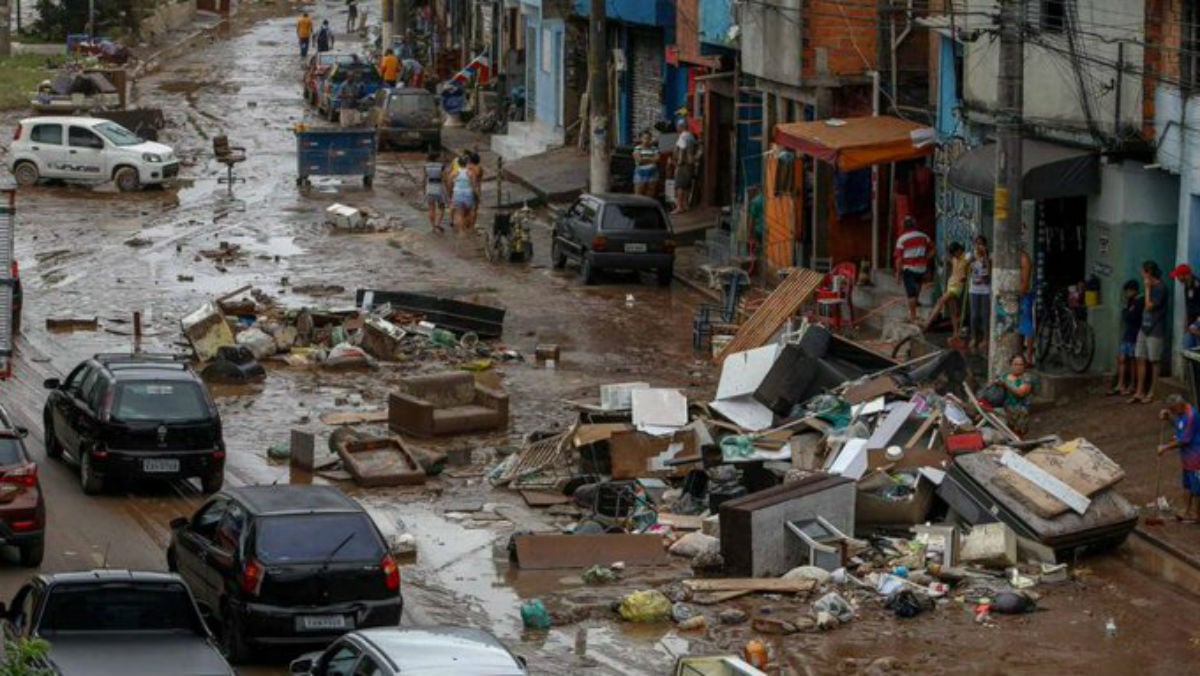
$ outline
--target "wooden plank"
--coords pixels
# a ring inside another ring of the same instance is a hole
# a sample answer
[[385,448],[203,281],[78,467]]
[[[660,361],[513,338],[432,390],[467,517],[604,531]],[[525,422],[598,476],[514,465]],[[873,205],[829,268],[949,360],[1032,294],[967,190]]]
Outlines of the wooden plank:
[[683,515],[664,512],[660,512],[657,516],[657,523],[668,526],[676,530],[691,531],[701,530],[704,517],[696,515]]
[[532,507],[547,507],[560,504],[570,503],[572,499],[567,496],[546,491],[526,490],[521,490],[520,493],[526,504]]
[[881,396],[898,392],[895,380],[890,376],[880,376],[859,384],[854,385],[848,388],[843,397],[848,402],[853,405],[869,401]]
[[811,579],[800,579],[790,580],[779,578],[705,578],[683,580],[683,585],[693,592],[731,592],[736,591],[778,593],[805,593],[811,591],[816,585],[816,581]]
[[518,566],[524,569],[544,569],[588,567],[594,565],[608,565],[620,561],[631,566],[651,566],[668,564],[668,559],[662,537],[657,535],[642,534],[564,535],[554,534],[524,535],[515,537]]
[[808,269],[796,269],[778,286],[772,292],[750,318],[740,326],[736,335],[717,356],[715,361],[720,364],[729,355],[762,346],[783,326],[788,319],[794,316],[825,279],[822,274]]
[[323,413],[319,417],[320,422],[327,425],[346,425],[370,423],[378,423],[387,422],[388,418],[388,414],[387,410],[374,410],[372,411],[335,411]]
[[867,442],[868,451],[886,448],[894,436],[907,421],[916,408],[916,404],[912,402],[901,402],[893,408],[876,428]]
[[602,423],[581,425],[577,429],[572,442],[577,448],[601,441],[607,441],[614,433],[632,431],[632,425],[625,423]]
[[1040,448],[1027,453],[1025,458],[1035,465],[1043,469],[1083,495],[1090,496],[1121,481],[1125,476],[1124,469],[1085,439],[1079,438],[1053,448]]
[[1078,514],[1084,514],[1087,510],[1090,501],[1087,496],[1083,495],[1040,467],[1031,463],[1023,457],[1010,450],[1001,455],[1001,464],[1033,483],[1067,505]]

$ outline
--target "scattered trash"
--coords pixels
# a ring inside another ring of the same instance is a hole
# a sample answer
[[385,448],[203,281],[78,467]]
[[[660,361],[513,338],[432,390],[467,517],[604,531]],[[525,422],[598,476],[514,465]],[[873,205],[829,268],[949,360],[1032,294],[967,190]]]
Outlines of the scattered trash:
[[1106,622],[1105,627],[1105,634],[1107,638],[1115,638],[1117,635],[1117,626],[1113,617],[1109,617]]
[[672,605],[670,600],[660,592],[655,590],[644,590],[630,593],[621,600],[619,607],[619,614],[626,621],[642,623],[650,623],[666,621],[672,617]]
[[610,566],[594,565],[585,570],[581,577],[584,583],[591,585],[607,584],[619,580],[619,573]]
[[1022,592],[1015,592],[1003,591],[996,594],[990,603],[990,610],[997,613],[1004,614],[1019,614],[1033,612],[1036,608],[1036,602],[1028,595]]
[[677,602],[672,605],[671,615],[673,620],[677,623],[684,623],[697,615],[697,611],[692,607],[682,602]]
[[764,643],[757,639],[752,639],[745,644],[743,651],[743,657],[746,662],[755,668],[760,670],[764,670],[768,668],[769,662],[767,649]]
[[703,631],[707,626],[707,617],[701,614],[697,614],[677,624],[676,628],[681,631]]
[[823,585],[831,580],[832,574],[820,567],[807,565],[794,568],[783,575],[782,579],[788,580],[799,579],[810,579],[815,581],[818,586]]
[[892,610],[896,616],[903,618],[911,618],[933,608],[933,601],[925,595],[910,589],[901,589],[890,594],[884,604],[885,609]]
[[739,624],[747,621],[747,613],[737,608],[727,608],[721,610],[718,614],[719,621],[724,624]]
[[827,613],[839,623],[846,623],[851,621],[854,616],[854,611],[846,599],[836,592],[829,592],[816,601],[813,605],[814,611]]
[[274,460],[287,460],[291,455],[291,450],[288,442],[276,442],[269,447],[267,451],[268,457]]
[[707,551],[715,550],[719,552],[720,542],[717,538],[705,535],[699,532],[692,532],[683,536],[669,547],[669,552],[674,555],[693,558]]
[[524,627],[528,629],[539,630],[545,630],[550,628],[551,624],[551,619],[541,599],[532,599],[521,606],[520,613]]

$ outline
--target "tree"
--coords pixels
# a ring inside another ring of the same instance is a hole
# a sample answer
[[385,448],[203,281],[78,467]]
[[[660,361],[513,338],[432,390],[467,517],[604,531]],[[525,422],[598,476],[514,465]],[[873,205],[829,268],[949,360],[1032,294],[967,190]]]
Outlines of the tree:
[[43,639],[20,638],[15,640],[6,640],[3,644],[3,654],[0,658],[0,676],[53,676],[54,671],[47,666],[48,662],[47,657],[51,645]]
[[[31,27],[33,33],[39,34],[51,39],[65,39],[68,34],[87,32],[89,0],[36,0],[38,18]],[[133,8],[134,3],[124,0],[93,0],[93,7],[95,15],[95,27],[97,34],[103,34],[105,29],[120,28],[129,22],[122,22],[122,14]]]

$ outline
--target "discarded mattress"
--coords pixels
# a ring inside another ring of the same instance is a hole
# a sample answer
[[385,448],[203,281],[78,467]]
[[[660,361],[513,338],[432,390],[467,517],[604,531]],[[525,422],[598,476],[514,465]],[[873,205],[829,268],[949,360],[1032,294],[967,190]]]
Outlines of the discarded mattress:
[[502,335],[505,309],[430,295],[395,291],[359,289],[356,293],[356,306],[369,310],[379,305],[389,304],[394,308],[423,315],[426,320],[438,326],[460,334],[471,332],[483,338],[498,338]]
[[366,487],[406,485],[422,485],[425,481],[426,473],[417,460],[394,438],[373,438],[371,439],[350,439],[338,444],[337,452],[345,467],[358,485]]
[[1082,515],[1070,511],[1050,519],[1040,517],[1002,486],[1000,454],[994,451],[958,455],[948,469],[946,478],[938,489],[938,495],[968,523],[978,524],[1002,521],[1019,535],[1037,541],[1063,555],[1080,548],[1103,549],[1121,544],[1136,525],[1139,518],[1136,508],[1111,488],[1094,495],[1088,508]]

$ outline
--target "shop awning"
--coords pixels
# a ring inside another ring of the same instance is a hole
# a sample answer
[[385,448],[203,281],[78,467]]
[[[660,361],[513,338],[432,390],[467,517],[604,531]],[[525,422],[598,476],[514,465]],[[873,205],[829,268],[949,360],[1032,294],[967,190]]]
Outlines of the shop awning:
[[[1100,179],[1098,156],[1092,152],[1043,141],[1025,140],[1022,145],[1022,199],[1036,200],[1080,196],[1098,192]],[[979,146],[961,156],[951,167],[948,177],[951,185],[961,191],[990,198],[994,194],[996,175],[996,143]]]
[[933,153],[932,131],[929,127],[890,116],[876,116],[780,124],[776,126],[775,139],[776,143],[835,165],[839,171],[851,171],[879,164],[914,159]]

